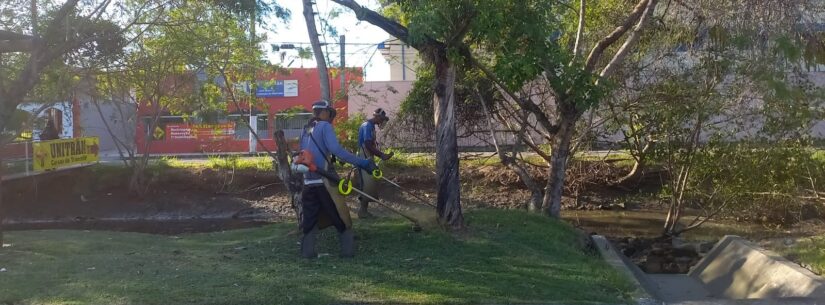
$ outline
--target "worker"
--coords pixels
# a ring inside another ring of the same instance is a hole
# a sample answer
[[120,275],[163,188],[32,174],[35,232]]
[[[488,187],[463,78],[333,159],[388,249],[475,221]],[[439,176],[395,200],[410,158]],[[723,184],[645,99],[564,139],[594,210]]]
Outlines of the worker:
[[43,130],[39,135],[40,142],[41,141],[55,140],[60,138],[59,133],[52,119],[48,119],[46,123],[45,127]]
[[[342,257],[353,257],[355,252],[354,235],[348,209],[340,194],[336,191],[330,191],[331,185],[338,181],[329,181],[317,173],[303,170],[304,186],[301,193],[302,215],[301,223],[303,232],[301,243],[301,255],[305,258],[311,258],[318,257],[315,248],[318,231],[330,225],[334,226],[338,232]],[[313,117],[307,125],[300,141],[300,149],[310,152],[317,170],[336,175],[330,158],[334,155],[339,159],[363,169],[370,171],[377,168],[373,161],[358,157],[342,148],[337,139],[334,129],[330,123],[334,109],[328,101],[321,100],[312,104]]]
[[[387,160],[393,157],[393,151],[388,154],[381,151],[378,144],[376,134],[376,126],[382,129],[389,120],[389,118],[383,109],[379,108],[373,112],[372,118],[368,119],[360,126],[358,136],[359,156],[371,160],[377,157],[383,160]],[[357,177],[358,185],[360,189],[373,197],[377,198],[376,190],[378,182],[371,178],[372,172],[363,170],[358,170]],[[371,216],[368,210],[370,200],[363,196],[359,196],[359,207],[357,214],[359,218],[366,218]]]

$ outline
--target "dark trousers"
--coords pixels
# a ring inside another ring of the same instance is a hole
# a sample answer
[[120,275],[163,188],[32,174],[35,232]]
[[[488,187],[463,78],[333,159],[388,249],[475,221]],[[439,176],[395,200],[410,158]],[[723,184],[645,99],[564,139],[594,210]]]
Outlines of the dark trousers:
[[318,185],[304,186],[302,193],[302,205],[303,209],[302,226],[304,234],[309,232],[318,225],[319,218],[323,216],[329,219],[338,232],[343,232],[347,229],[345,224],[339,215],[334,202],[324,185]]

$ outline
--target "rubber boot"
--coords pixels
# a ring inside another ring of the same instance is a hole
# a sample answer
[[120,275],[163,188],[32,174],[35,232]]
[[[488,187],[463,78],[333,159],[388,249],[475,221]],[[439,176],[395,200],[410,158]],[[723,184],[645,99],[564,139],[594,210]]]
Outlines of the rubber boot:
[[355,245],[354,232],[350,229],[349,229],[339,234],[339,238],[341,249],[341,257],[350,258],[354,257],[355,253]]
[[369,201],[365,198],[363,198],[359,197],[359,207],[357,213],[358,218],[360,219],[364,219],[371,218],[372,216],[368,211]]
[[303,235],[301,242],[301,256],[308,259],[317,258],[317,254],[315,248],[317,238],[318,230],[319,229],[315,228]]

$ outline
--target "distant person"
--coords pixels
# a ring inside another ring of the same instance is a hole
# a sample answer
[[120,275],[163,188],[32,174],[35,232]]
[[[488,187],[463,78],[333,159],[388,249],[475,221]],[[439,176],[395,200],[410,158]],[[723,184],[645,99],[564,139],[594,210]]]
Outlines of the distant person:
[[[389,118],[383,109],[379,108],[373,112],[372,118],[368,119],[360,126],[358,136],[359,156],[373,161],[376,156],[383,160],[387,160],[393,157],[394,153],[390,152],[389,154],[382,152],[377,141],[376,132],[376,126],[382,129],[389,120]],[[377,182],[372,176],[372,172],[361,169],[357,174],[358,185],[360,189],[373,197],[377,198],[376,194]],[[363,218],[370,217],[368,210],[370,200],[363,196],[359,196],[359,207],[357,214],[359,218]]]
[[[301,221],[303,232],[301,243],[301,255],[305,258],[311,258],[318,257],[315,248],[318,231],[330,225],[334,226],[339,233],[339,238],[342,257],[353,257],[355,251],[354,234],[351,228],[352,224],[348,209],[341,195],[336,191],[337,185],[331,187],[331,182],[315,172],[303,171],[304,185],[301,196],[303,212]],[[337,139],[335,131],[330,123],[334,110],[328,101],[317,101],[312,107],[314,116],[307,125],[300,140],[300,149],[309,151],[312,155],[314,165],[321,171],[333,174],[335,173],[330,157],[334,156],[357,167],[370,171],[376,168],[375,163],[370,160],[359,158],[342,148]]]
[[45,127],[41,132],[39,136],[39,137],[41,141],[45,141],[59,139],[59,133],[52,120],[47,120],[46,126]]

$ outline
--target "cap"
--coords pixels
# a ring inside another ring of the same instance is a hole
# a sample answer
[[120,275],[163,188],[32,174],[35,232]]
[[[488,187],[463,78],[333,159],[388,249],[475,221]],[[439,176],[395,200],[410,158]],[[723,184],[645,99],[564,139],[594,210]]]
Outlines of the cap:
[[381,108],[377,108],[374,112],[373,115],[377,117],[381,117],[383,120],[388,121],[389,121],[389,117],[388,119],[386,112]]

